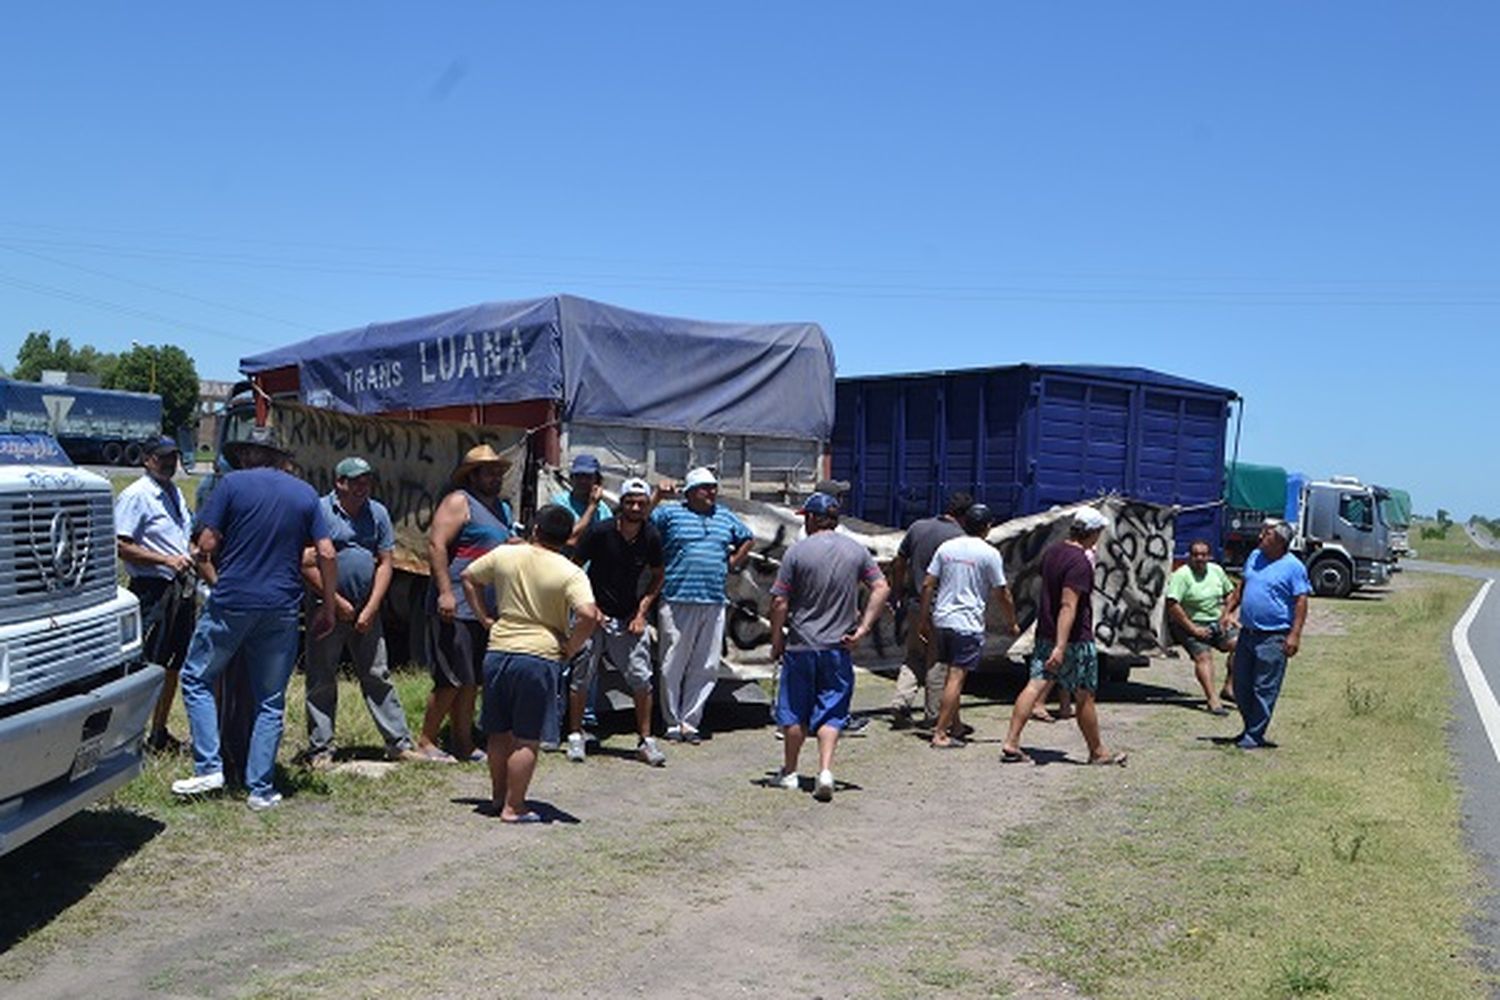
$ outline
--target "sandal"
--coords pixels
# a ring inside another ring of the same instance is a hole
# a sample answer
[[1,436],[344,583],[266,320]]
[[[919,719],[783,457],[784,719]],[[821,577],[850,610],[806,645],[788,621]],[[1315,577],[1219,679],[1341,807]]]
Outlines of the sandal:
[[945,750],[962,749],[968,746],[967,741],[957,737],[950,737],[946,742],[940,743],[936,742],[930,743],[930,748],[938,750]]
[[1112,752],[1102,757],[1095,757],[1090,759],[1089,764],[1095,766],[1125,766],[1129,755],[1125,752]]
[[1034,721],[1051,724],[1058,721],[1057,717],[1045,708],[1033,709],[1030,715],[1030,719]]
[[1023,750],[1012,750],[1002,749],[1000,758],[1002,763],[1034,763],[1034,760]]
[[534,811],[529,811],[509,820],[502,816],[500,822],[515,825],[538,824],[544,822],[543,817]]
[[424,760],[428,762],[439,763],[457,763],[457,759],[439,748],[435,747],[431,747],[424,749],[417,749],[415,752]]

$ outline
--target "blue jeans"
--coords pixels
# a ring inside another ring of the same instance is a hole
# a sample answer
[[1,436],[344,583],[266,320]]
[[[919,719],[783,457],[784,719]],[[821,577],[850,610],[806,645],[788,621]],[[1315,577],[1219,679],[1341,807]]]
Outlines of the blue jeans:
[[1283,681],[1287,660],[1285,649],[1286,631],[1269,632],[1245,628],[1240,632],[1232,666],[1232,677],[1234,696],[1244,724],[1243,738],[1262,746]]
[[285,693],[295,662],[298,645],[298,609],[227,610],[210,600],[200,615],[181,674],[182,694],[190,725],[195,774],[205,774],[223,771],[217,713],[213,690],[214,682],[242,646],[246,646],[246,662],[255,714],[246,763],[246,783],[251,794],[265,796],[272,794],[275,760],[283,730]]

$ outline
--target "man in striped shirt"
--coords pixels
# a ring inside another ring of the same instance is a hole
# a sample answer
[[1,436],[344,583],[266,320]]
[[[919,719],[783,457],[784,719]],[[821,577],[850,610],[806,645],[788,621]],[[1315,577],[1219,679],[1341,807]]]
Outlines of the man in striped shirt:
[[675,485],[665,481],[658,489],[650,521],[661,535],[666,569],[659,615],[660,637],[666,648],[661,667],[661,699],[668,740],[699,743],[702,714],[717,678],[724,629],[725,585],[728,570],[737,569],[748,559],[754,535],[738,517],[717,503],[717,478],[709,468],[690,469],[684,481],[684,501],[660,505],[661,498],[675,491]]

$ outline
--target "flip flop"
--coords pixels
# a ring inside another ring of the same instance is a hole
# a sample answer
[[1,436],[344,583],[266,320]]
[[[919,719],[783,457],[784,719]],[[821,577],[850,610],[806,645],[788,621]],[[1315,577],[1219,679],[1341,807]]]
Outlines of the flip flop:
[[1023,751],[1019,750],[1014,751],[1001,749],[1001,763],[1034,763],[1033,759]]
[[457,759],[451,755],[436,747],[425,749],[419,749],[416,751],[426,762],[441,763],[457,763]]
[[534,811],[529,811],[512,819],[507,819],[501,816],[501,822],[513,825],[538,824],[544,822],[543,817]]
[[1125,766],[1129,755],[1125,752],[1113,752],[1104,757],[1091,758],[1089,764],[1093,766]]
[[947,743],[930,743],[929,745],[932,749],[939,750],[945,750],[962,749],[968,746],[967,741],[960,738],[950,737]]
[[467,763],[483,763],[488,760],[486,751],[476,748],[469,753],[464,759]]
[[1057,717],[1045,709],[1040,710],[1035,710],[1030,713],[1030,719],[1034,721],[1051,724],[1058,721]]
[[1230,714],[1228,709],[1222,705],[1215,707],[1206,707],[1206,711],[1210,714],[1219,717],[1224,717]]

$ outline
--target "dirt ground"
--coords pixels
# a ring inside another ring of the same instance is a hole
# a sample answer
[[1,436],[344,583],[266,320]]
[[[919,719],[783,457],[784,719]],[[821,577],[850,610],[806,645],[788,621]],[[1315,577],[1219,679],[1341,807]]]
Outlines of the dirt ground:
[[[668,746],[670,765],[655,771],[628,759],[629,737],[615,736],[582,767],[547,754],[532,790],[553,822],[530,828],[505,827],[482,812],[488,781],[481,767],[430,767],[399,796],[382,795],[379,787],[399,779],[369,779],[368,801],[343,806],[303,792],[272,815],[251,815],[232,798],[165,816],[125,851],[109,841],[135,835],[104,823],[93,845],[120,855],[29,936],[13,944],[0,966],[0,988],[10,1000],[79,996],[602,996],[670,994],[847,996],[992,995],[1038,998],[1076,996],[1072,987],[1027,968],[1028,941],[1007,922],[1007,913],[1047,888],[1004,868],[1006,844],[1042,819],[1116,808],[1162,768],[1184,767],[1175,748],[1198,735],[1233,735],[1237,721],[1203,713],[1187,660],[1167,658],[1109,690],[1100,709],[1106,742],[1132,753],[1126,768],[1085,768],[1082,740],[1072,723],[1029,725],[1023,741],[1037,756],[1037,766],[999,764],[999,747],[1016,681],[978,677],[963,712],[978,734],[969,748],[937,753],[917,734],[889,729],[890,679],[861,674],[855,708],[875,714],[864,735],[843,740],[834,772],[841,783],[831,804],[814,801],[808,776],[799,794],[765,787],[782,753],[770,727],[746,725],[746,711],[709,715],[721,728],[699,748]],[[1337,614],[1320,610],[1309,632],[1337,631]],[[804,751],[803,775],[815,773],[812,747]],[[0,879],[23,875],[0,862]],[[67,849],[91,849],[75,837]]]

